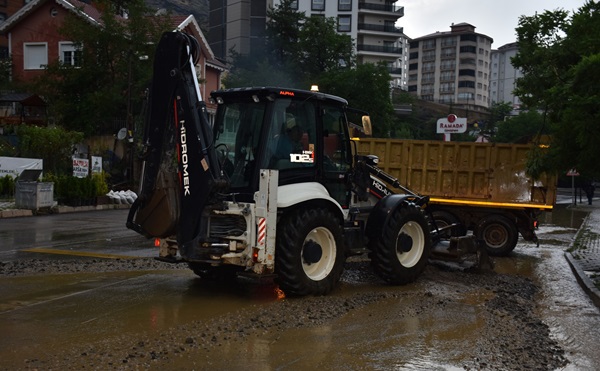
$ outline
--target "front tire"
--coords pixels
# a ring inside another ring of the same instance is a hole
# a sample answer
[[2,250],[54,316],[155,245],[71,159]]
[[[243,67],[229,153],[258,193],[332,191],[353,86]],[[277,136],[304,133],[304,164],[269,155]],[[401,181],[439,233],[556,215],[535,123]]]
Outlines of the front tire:
[[288,215],[284,215],[278,224],[275,263],[276,281],[285,293],[292,296],[321,295],[329,293],[337,284],[341,276],[345,259],[345,249],[342,229],[340,223],[339,218],[330,211],[322,208],[300,209],[293,211]]
[[415,281],[424,270],[427,264],[432,245],[428,222],[421,208],[411,203],[407,203],[400,206],[392,212],[381,236],[369,242],[371,264],[375,273],[387,283],[395,285],[402,285]]

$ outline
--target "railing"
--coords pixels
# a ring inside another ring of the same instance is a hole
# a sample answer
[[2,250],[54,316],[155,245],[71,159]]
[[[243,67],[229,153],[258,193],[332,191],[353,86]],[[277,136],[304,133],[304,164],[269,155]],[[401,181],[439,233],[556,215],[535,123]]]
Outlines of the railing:
[[358,45],[357,46],[357,50],[360,51],[377,52],[384,53],[397,54],[401,54],[402,52],[402,48],[389,46],[380,46],[370,45],[360,44]]
[[392,12],[401,17],[405,16],[404,15],[404,7],[402,6],[397,6],[389,4],[375,4],[363,2],[359,2],[359,6],[358,4],[359,9],[372,10],[386,12]]
[[403,29],[401,26],[400,28],[393,26],[379,25],[375,24],[359,23],[358,25],[358,29],[360,30],[364,30],[381,32],[385,32],[402,34],[403,33]]

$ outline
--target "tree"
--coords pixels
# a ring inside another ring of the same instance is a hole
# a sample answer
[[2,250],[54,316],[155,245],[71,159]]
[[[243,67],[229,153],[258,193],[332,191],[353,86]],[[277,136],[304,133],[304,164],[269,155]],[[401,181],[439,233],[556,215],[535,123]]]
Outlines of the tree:
[[334,69],[319,75],[317,82],[321,91],[329,94],[338,95],[347,99],[350,106],[369,112],[373,125],[373,136],[378,137],[390,137],[394,115],[393,108],[390,97],[390,89],[389,85],[391,78],[386,66],[382,64],[377,65],[366,63],[357,65],[355,68],[339,69]]
[[305,22],[300,31],[299,48],[300,49],[297,57],[300,68],[309,80],[316,78],[322,73],[337,70],[341,68],[349,68],[353,66],[355,58],[353,51],[352,39],[347,35],[339,34],[335,31],[337,22],[334,18],[316,17],[309,17]]
[[[94,3],[98,9],[102,9],[101,24],[90,22],[86,17],[79,14],[69,14],[60,30],[64,38],[73,42],[76,48],[72,64],[57,61],[48,65],[46,72],[34,83],[36,91],[45,97],[49,105],[51,115],[56,118],[57,122],[68,129],[81,131],[88,135],[113,131],[113,120],[118,119],[124,120],[132,118],[127,116],[140,107],[143,97],[142,93],[150,81],[155,43],[163,32],[169,29],[167,18],[148,18],[148,9],[143,0],[132,0],[119,5],[109,0],[100,0]],[[126,7],[129,18],[125,20],[116,14],[116,7]]]
[[291,0],[286,0],[268,12],[268,20],[266,30],[266,37],[264,47],[253,44],[253,48],[249,54],[244,55],[230,50],[231,69],[223,81],[224,85],[229,88],[253,85],[280,85],[284,82],[286,87],[299,88],[307,88],[316,81],[321,73],[338,69],[351,67],[354,63],[353,47],[351,37],[336,33],[336,22],[333,18],[315,17],[305,17],[303,13],[291,8]]
[[22,125],[20,125],[17,132],[19,140],[19,157],[26,157],[41,158],[44,162],[44,169],[55,174],[62,174],[67,173],[72,165],[71,159],[73,147],[83,139],[83,133],[65,130],[59,127],[50,128]]
[[496,123],[497,131],[493,139],[494,142],[501,143],[528,143],[532,141],[535,142],[540,135],[547,134],[548,131],[544,125],[544,116],[537,111],[533,110],[532,111],[522,112],[519,115],[508,117],[506,121]]
[[552,138],[550,150],[538,153],[540,157],[531,158],[530,167],[538,172],[545,169],[561,172],[573,167],[590,176],[600,177],[600,169],[597,165],[597,160],[600,156],[600,147],[598,143],[600,136],[600,87],[597,83],[600,73],[600,44],[596,38],[600,33],[600,4],[589,0],[569,17],[569,13],[563,10],[547,11],[541,14],[521,17],[517,29],[519,52],[512,60],[513,65],[523,71],[524,76],[517,81],[517,88],[515,92],[529,109],[540,109],[546,113]]

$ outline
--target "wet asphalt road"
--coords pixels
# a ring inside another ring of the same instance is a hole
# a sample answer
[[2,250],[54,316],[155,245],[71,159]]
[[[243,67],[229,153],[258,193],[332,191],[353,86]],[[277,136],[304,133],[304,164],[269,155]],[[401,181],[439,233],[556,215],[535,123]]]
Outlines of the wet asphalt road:
[[[164,270],[38,275],[0,278],[0,369],[13,369],[28,362],[88,342],[130,336],[143,339],[161,334],[169,329],[231,313],[250,311],[277,300],[272,292],[261,292],[259,288],[237,291],[204,284],[185,268]],[[231,345],[219,349],[217,358],[214,352],[209,364],[211,369],[297,369],[294,365],[327,365],[326,358],[335,353],[335,362],[351,362],[357,351],[379,361],[355,363],[355,369],[457,369],[451,360],[475,345],[469,338],[475,337],[481,322],[479,305],[486,300],[485,293],[475,292],[463,297],[464,305],[445,310],[460,314],[460,320],[441,324],[436,317],[447,316],[448,312],[434,312],[418,319],[393,317],[399,302],[385,302],[377,308],[357,309],[347,316],[326,325],[283,332],[274,338],[264,337],[247,342],[242,351]],[[542,319],[550,327],[551,333],[565,351],[570,363],[564,370],[592,370],[600,368],[600,356],[597,352],[600,335],[592,329],[600,328],[600,313],[578,285],[563,256],[563,252],[574,236],[583,215],[571,212],[555,213],[540,229],[541,247],[521,242],[512,257],[496,260],[498,273],[531,277],[542,289],[538,299]],[[27,259],[72,259],[77,260],[126,258],[155,256],[150,241],[124,228],[127,210],[107,211],[0,220],[0,262]],[[388,289],[359,280],[343,283],[342,295]],[[408,294],[430,290],[431,279],[397,289]],[[206,369],[183,355],[173,367],[179,369]],[[426,342],[413,342],[424,333]],[[280,366],[265,368],[264,364]]]
[[0,261],[9,261],[21,259],[41,258],[48,259],[56,258],[96,256],[105,258],[118,257],[154,257],[156,252],[151,241],[125,227],[128,210],[106,210],[75,213],[55,214],[30,217],[0,219]]

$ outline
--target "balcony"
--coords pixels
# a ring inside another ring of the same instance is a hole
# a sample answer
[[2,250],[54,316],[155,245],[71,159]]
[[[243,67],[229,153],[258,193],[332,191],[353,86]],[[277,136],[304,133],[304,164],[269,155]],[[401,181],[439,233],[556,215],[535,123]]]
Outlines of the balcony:
[[400,28],[393,26],[379,25],[375,24],[359,23],[358,26],[358,30],[374,31],[379,32],[393,33],[397,34],[401,34],[403,33],[403,29],[401,26]]
[[399,17],[404,17],[404,6],[397,6],[390,4],[375,4],[363,2],[359,2],[358,6],[359,10],[370,10],[382,12],[389,12],[394,14]]
[[398,54],[399,56],[402,52],[402,48],[398,47],[390,46],[378,46],[374,45],[358,44],[357,47],[357,51],[373,52],[380,53]]
[[402,68],[394,67],[388,67],[388,72],[392,75],[401,75],[402,73]]

